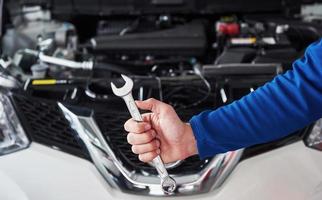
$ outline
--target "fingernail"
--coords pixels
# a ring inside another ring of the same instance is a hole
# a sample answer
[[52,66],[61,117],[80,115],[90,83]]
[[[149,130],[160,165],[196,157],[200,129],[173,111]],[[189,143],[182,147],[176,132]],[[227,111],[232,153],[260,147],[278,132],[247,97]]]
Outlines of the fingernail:
[[158,154],[162,153],[161,152],[160,149],[157,149],[156,152]]
[[160,147],[160,141],[158,140],[156,140],[157,146]]

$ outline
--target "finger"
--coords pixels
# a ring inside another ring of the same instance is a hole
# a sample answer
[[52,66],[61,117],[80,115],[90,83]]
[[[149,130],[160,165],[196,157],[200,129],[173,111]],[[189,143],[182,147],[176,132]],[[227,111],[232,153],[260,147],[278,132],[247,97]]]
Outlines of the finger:
[[138,122],[132,119],[128,119],[124,125],[124,129],[129,132],[137,133],[141,133],[147,131],[151,129],[151,125],[147,122]]
[[129,133],[127,136],[127,140],[129,144],[134,145],[139,145],[146,144],[152,141],[156,136],[156,132],[153,130],[148,130],[150,131],[139,134],[133,133]]
[[148,122],[148,123],[152,124],[151,119],[151,115],[152,117],[153,113],[143,113],[145,114],[141,114],[142,118],[144,122]]
[[132,152],[136,154],[142,154],[156,151],[160,146],[160,142],[158,140],[154,140],[151,142],[146,144],[138,145],[133,145],[132,148]]
[[164,103],[153,98],[150,98],[144,101],[136,101],[137,106],[141,109],[145,110],[149,110],[153,112],[157,112],[160,106],[162,106]]
[[160,150],[159,149],[157,150],[152,152],[141,154],[138,156],[139,160],[143,162],[149,162],[151,161],[160,154]]

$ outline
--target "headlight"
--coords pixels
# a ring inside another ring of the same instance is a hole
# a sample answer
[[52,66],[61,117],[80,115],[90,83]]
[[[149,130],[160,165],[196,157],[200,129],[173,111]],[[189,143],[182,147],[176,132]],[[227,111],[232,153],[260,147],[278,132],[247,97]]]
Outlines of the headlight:
[[3,94],[0,93],[0,155],[2,155],[14,152],[25,148],[29,146],[29,141],[19,121],[12,104],[11,103],[9,98]]
[[305,142],[307,146],[318,150],[322,151],[322,119],[320,119],[314,124],[312,129],[308,136],[305,138]]

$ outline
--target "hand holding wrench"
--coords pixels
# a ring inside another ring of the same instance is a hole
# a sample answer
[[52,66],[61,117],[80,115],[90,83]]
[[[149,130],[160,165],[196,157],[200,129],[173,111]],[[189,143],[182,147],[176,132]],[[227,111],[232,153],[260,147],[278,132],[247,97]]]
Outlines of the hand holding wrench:
[[[125,102],[130,113],[133,119],[139,122],[143,121],[142,117],[136,105],[132,95],[133,83],[132,79],[124,75],[121,75],[125,82],[124,86],[120,88],[118,88],[112,83],[111,82],[111,86],[113,93],[117,96],[122,97]],[[162,189],[165,193],[169,194],[173,193],[176,188],[176,183],[174,179],[170,177],[160,156],[158,156],[152,160],[153,163],[161,179],[161,185]]]

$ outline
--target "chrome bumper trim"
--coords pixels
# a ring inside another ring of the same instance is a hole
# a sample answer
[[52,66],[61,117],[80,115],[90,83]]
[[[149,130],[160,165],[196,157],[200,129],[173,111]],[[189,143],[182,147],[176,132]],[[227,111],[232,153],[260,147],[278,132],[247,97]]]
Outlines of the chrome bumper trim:
[[[102,133],[94,120],[92,111],[84,109],[81,110],[77,108],[64,106],[62,103],[58,103],[59,106],[70,125],[85,145],[94,164],[109,185],[112,187],[127,193],[134,193],[138,195],[165,196],[169,196],[162,192],[159,179],[157,175],[145,174],[138,174],[125,168],[120,160],[116,156],[109,145],[104,138]],[[217,188],[221,185],[236,165],[241,157],[243,150],[235,151],[217,155],[207,162],[207,166],[198,173],[190,175],[186,175],[170,174],[177,181],[177,190],[173,195],[188,195],[204,193]]]

